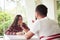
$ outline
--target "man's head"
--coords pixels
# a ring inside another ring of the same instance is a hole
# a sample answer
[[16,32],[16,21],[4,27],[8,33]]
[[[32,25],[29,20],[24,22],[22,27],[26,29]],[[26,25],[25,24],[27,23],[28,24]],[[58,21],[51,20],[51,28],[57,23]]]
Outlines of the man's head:
[[45,5],[41,4],[37,6],[35,12],[36,10],[35,16],[36,18],[40,17],[43,18],[41,17],[46,17],[47,15],[47,7]]

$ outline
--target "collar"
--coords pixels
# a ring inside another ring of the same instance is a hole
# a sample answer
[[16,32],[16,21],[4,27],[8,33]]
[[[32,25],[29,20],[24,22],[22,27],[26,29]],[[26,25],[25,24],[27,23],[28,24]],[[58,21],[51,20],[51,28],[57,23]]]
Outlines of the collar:
[[45,18],[38,19],[36,20],[41,20],[39,21],[47,19],[49,17],[43,17]]

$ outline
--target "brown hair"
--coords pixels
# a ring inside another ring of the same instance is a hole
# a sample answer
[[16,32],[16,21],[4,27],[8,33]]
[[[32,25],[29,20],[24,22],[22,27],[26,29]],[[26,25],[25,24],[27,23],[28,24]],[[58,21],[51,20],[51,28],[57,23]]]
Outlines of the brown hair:
[[[18,23],[19,17],[23,18],[22,17],[21,15],[17,15],[14,20],[14,21],[11,26],[10,29],[14,31],[16,30],[13,30],[17,27],[19,27],[21,25],[18,25]],[[20,27],[20,31],[22,31],[22,28]]]

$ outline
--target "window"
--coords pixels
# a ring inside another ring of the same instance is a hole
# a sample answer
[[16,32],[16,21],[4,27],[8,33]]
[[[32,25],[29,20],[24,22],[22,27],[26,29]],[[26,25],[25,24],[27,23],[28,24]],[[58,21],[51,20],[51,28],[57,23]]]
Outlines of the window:
[[[32,2],[32,0],[31,0],[31,3],[27,3],[30,2],[28,0],[26,1],[26,0],[0,0],[0,36],[3,36],[6,29],[10,26],[14,19],[17,14],[21,14],[23,16],[23,20],[27,24],[31,25],[29,24],[30,22],[29,23],[27,22],[29,18],[29,21],[31,21],[33,17],[34,14],[34,9],[33,8],[35,8],[36,5],[38,5],[41,2],[39,0],[34,0],[34,2]],[[26,14],[29,13],[29,15]],[[30,18],[30,16],[33,16]],[[28,12],[26,13],[26,12]],[[29,15],[31,15],[29,16]],[[33,7],[32,6],[33,6]],[[27,8],[28,7],[28,8]],[[31,14],[30,13],[31,13]],[[32,14],[33,13],[33,14]],[[26,15],[27,15],[27,16]],[[29,17],[28,16],[29,16]]]
[[57,17],[59,25],[60,27],[60,0],[58,0],[57,3]]
[[[3,36],[4,35],[4,31],[10,26],[14,19],[17,14],[19,14],[20,16],[20,13],[23,17],[23,20],[26,24],[27,22],[26,13],[25,6],[26,6],[23,0],[0,0],[1,1],[0,4],[0,36]],[[2,5],[3,5],[3,6],[2,7]]]

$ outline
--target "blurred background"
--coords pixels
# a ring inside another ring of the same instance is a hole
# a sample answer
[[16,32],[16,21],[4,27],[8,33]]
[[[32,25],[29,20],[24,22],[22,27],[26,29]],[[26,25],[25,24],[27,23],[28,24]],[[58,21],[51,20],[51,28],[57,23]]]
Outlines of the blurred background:
[[27,24],[30,29],[32,25],[32,20],[35,20],[35,16],[34,15],[35,11],[35,7],[40,4],[43,4],[47,6],[48,8],[48,17],[56,21],[56,23],[57,21],[60,27],[60,0],[0,0],[0,36],[3,36],[4,35],[4,31],[10,26],[14,19],[17,14],[24,16],[23,17],[23,21]]

